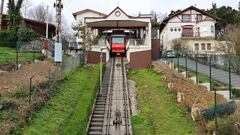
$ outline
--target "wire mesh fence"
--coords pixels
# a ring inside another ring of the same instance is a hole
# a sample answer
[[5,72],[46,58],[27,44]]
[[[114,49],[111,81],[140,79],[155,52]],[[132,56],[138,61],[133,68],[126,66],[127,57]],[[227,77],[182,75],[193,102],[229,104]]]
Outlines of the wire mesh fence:
[[34,40],[36,41],[19,41],[17,42],[16,53],[16,65],[21,66],[18,64],[20,64],[26,61],[29,62],[34,63],[36,59],[37,60],[44,60],[45,58],[45,57],[42,53],[43,48],[42,41],[38,40]]
[[163,59],[164,60],[168,63],[172,63],[178,72],[184,74],[184,76],[188,78],[192,78],[197,84],[201,83],[207,86],[209,90],[213,91],[215,90],[224,95],[230,99],[235,98],[239,98],[239,93],[238,89],[240,89],[240,73],[239,75],[240,67],[240,58],[239,56],[229,55],[216,55],[210,54],[206,55],[198,54],[198,52],[186,52],[188,51],[174,52],[172,50],[171,54],[166,55]]
[[[4,117],[0,123],[2,125],[0,128],[0,134],[8,131],[10,131],[11,125],[16,125],[19,121],[27,119],[31,114],[31,112],[39,110],[50,98],[54,94],[58,87],[66,76],[66,72],[70,72],[76,69],[81,62],[79,55],[75,56],[68,56],[66,60],[64,60],[62,66],[58,66],[51,60],[46,60],[24,65],[18,70],[10,72],[6,72],[0,73],[0,108],[1,112],[6,113],[6,117]],[[11,121],[11,117],[15,117],[18,121]],[[4,123],[4,121],[9,121],[8,123]],[[14,112],[13,113],[8,112]]]
[[[83,55],[79,54],[63,55],[63,61],[61,64],[57,64],[52,60],[47,58],[54,58],[54,43],[50,41],[46,42],[45,40],[35,40],[11,42],[0,39],[0,104],[0,108],[1,112],[7,115],[0,122],[0,134],[12,130],[8,128],[16,127],[16,124],[21,124],[20,122],[29,118],[32,112],[38,110],[48,101],[52,94],[54,94],[58,87],[64,79],[66,75],[66,72],[70,72],[76,69],[80,64],[84,60]],[[10,121],[13,116],[17,121]],[[3,121],[8,121],[7,123]]]
[[[41,53],[42,49],[42,41],[38,40],[34,40],[36,41],[24,41],[12,42],[8,42],[8,46],[0,46],[0,64],[11,64],[13,65],[15,69],[19,69],[22,65],[29,63],[34,63],[36,59],[37,60],[42,60],[44,59],[44,55]],[[4,44],[3,42],[7,43],[4,41],[0,41],[0,44]]]

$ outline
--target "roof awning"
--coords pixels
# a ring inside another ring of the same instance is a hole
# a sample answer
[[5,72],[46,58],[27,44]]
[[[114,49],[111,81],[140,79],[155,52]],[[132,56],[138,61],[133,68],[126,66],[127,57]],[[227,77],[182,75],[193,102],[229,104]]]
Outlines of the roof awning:
[[87,27],[92,28],[143,28],[149,25],[148,24],[147,22],[136,21],[134,20],[103,20],[105,21],[90,22],[86,23],[87,25]]

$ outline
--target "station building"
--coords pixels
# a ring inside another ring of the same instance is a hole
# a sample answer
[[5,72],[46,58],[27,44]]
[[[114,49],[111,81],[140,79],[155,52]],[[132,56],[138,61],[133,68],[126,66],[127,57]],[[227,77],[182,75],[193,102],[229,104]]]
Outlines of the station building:
[[[111,57],[110,51],[111,49],[111,45],[109,41],[112,34],[122,31],[125,35],[126,41],[126,52],[125,59],[129,64],[131,69],[146,68],[150,67],[152,60],[158,59],[160,54],[160,44],[159,35],[158,33],[154,40],[152,37],[152,30],[151,21],[152,17],[148,16],[131,16],[125,13],[121,8],[117,7],[112,12],[108,14],[104,14],[93,10],[87,9],[74,13],[73,15],[78,23],[74,26],[84,25],[86,29],[85,33],[90,33],[90,38],[94,38],[98,42],[88,45],[87,63],[94,64],[100,62],[100,54],[103,53],[103,61],[108,62]],[[78,28],[78,32],[76,32],[77,37],[77,41],[83,40],[82,32]],[[75,30],[77,29],[75,26]]]

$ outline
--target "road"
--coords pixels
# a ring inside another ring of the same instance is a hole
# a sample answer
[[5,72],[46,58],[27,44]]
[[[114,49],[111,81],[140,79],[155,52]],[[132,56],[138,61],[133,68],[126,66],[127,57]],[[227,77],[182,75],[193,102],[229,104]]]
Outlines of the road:
[[[212,67],[212,77],[213,79],[223,83],[225,84],[229,84],[229,72],[221,70],[222,69],[217,69]],[[234,73],[231,74],[232,87],[236,88],[240,88],[240,75],[238,75]],[[208,66],[198,63],[198,72],[208,76],[211,76],[209,75],[210,73],[209,66]],[[187,67],[192,70],[195,71],[196,71],[196,62],[193,60],[187,59]],[[183,58],[179,58],[179,64],[184,67],[185,67],[185,59]],[[176,65],[177,63],[177,59],[175,59],[177,58],[173,59],[173,61]],[[169,59],[168,61],[170,62],[171,60]]]

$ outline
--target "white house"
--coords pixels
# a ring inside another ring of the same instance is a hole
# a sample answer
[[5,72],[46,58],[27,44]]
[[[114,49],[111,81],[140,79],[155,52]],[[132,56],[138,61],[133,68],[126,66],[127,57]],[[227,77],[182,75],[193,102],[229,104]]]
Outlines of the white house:
[[84,19],[86,17],[101,17],[106,16],[106,14],[98,12],[99,11],[95,11],[90,9],[86,9],[73,13],[74,19],[75,17],[76,22],[72,23],[72,27],[75,32],[74,31],[76,38],[76,40],[77,44],[81,46],[83,43],[83,35],[82,31],[79,30],[79,26],[82,25],[84,25],[85,24]]
[[183,41],[184,40],[189,50],[203,52],[201,53],[206,53],[206,51],[213,51],[217,43],[216,44],[215,37],[215,24],[218,19],[217,17],[193,6],[191,6],[185,9],[168,16],[161,24],[160,29],[160,36],[161,40],[160,41],[163,48],[163,50],[172,50],[173,48],[173,44],[174,40],[179,40]]

